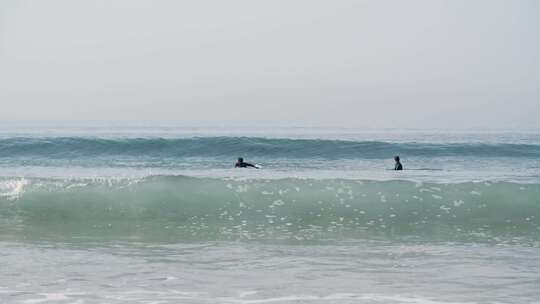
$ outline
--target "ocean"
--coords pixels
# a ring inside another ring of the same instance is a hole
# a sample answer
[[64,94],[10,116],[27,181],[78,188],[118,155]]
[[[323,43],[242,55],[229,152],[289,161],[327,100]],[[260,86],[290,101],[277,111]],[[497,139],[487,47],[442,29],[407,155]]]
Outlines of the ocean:
[[[172,123],[116,123],[96,122],[74,123],[0,123],[0,303],[396,303],[448,304],[463,303],[540,303],[540,130],[470,130],[464,131],[367,129],[296,126],[292,124]],[[233,169],[237,157],[259,165],[262,169]],[[400,155],[405,171],[393,171],[395,154]]]

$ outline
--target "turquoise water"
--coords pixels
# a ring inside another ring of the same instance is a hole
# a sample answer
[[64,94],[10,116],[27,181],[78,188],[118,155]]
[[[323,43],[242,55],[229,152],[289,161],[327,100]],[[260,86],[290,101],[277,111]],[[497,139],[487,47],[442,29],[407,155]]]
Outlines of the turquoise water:
[[[0,293],[1,303],[534,303],[540,301],[540,140],[540,133],[532,131],[469,131],[367,130],[250,125],[114,124],[90,123],[74,125],[36,124],[4,124],[0,126]],[[231,168],[237,156],[262,166],[263,170]],[[392,171],[394,155],[401,155],[405,171]]]

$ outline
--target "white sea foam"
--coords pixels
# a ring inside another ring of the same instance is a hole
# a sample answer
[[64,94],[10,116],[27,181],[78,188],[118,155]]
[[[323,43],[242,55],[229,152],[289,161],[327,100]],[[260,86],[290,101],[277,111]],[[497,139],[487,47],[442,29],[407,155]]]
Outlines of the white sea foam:
[[22,195],[24,191],[26,186],[30,184],[29,180],[23,178],[21,179],[0,181],[0,197],[2,197],[9,200],[14,200],[18,198]]

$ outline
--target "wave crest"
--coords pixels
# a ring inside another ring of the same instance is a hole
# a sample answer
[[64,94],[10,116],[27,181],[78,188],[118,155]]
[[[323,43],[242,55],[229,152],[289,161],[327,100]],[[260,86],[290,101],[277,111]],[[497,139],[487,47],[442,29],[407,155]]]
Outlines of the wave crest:
[[[309,240],[341,237],[348,238],[407,236],[434,238],[447,241],[455,240],[511,238],[540,239],[540,185],[497,182],[451,184],[417,183],[405,181],[366,181],[335,179],[326,180],[296,179],[267,180],[261,179],[238,180],[176,176],[152,176],[137,180],[70,180],[36,179],[23,181],[3,180],[0,198],[0,224],[3,237],[39,237],[125,238],[145,240],[233,239],[290,239]],[[7,195],[17,189],[17,196]]]
[[281,139],[238,137],[211,137],[167,139],[161,138],[125,138],[115,139],[74,137],[32,138],[17,137],[0,139],[0,157],[19,157],[42,156],[57,158],[101,157],[114,155],[156,157],[163,158],[188,157],[234,157],[241,155],[275,158],[315,158],[338,159],[359,159],[364,158],[378,159],[391,157],[395,154],[432,157],[463,156],[490,157],[513,157],[540,158],[540,145],[501,143],[497,144],[477,143],[450,143],[446,144],[410,143],[397,143],[374,141],[355,141],[308,139]]

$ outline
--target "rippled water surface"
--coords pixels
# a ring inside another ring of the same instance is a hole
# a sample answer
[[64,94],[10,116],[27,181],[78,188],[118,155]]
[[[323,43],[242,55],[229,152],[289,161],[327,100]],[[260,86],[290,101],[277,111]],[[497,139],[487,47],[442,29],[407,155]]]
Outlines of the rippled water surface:
[[[427,303],[540,303],[540,132],[531,131],[470,131],[366,130],[285,126],[174,124],[15,124],[1,123],[0,128],[0,303]],[[263,168],[248,170],[230,168],[239,155]],[[393,172],[393,155],[401,155],[405,171]]]

